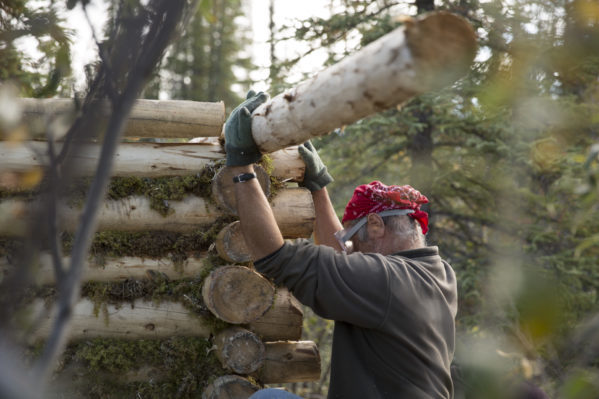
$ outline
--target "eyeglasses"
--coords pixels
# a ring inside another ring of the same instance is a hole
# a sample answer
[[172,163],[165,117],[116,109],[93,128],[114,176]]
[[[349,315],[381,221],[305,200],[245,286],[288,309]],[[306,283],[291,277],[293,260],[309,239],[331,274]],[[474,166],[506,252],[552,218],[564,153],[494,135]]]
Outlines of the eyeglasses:
[[[335,237],[339,243],[343,252],[349,253],[353,252],[353,243],[351,239],[358,231],[361,227],[367,223],[367,215],[358,220],[359,221],[349,228],[345,228],[334,233]],[[405,215],[410,214],[416,212],[411,209],[395,209],[383,211],[377,214],[382,217],[396,215]]]

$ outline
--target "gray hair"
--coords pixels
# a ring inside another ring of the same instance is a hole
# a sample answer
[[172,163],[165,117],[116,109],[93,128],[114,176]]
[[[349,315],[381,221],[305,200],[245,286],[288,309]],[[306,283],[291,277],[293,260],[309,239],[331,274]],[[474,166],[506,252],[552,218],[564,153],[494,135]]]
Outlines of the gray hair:
[[[422,232],[420,224],[413,218],[406,215],[392,215],[382,217],[386,229],[400,238],[402,242],[410,243],[410,247],[421,247],[426,246],[426,238]],[[367,224],[365,224],[357,231],[356,235],[359,240],[363,242],[367,241],[369,237],[367,229]],[[358,222],[359,219],[349,222],[350,226],[352,226]]]

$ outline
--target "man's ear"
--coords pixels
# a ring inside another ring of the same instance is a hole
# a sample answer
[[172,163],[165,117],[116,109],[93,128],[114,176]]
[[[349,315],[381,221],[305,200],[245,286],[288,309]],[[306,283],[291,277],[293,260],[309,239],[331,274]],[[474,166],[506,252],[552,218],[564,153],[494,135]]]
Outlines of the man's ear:
[[385,225],[381,216],[375,213],[370,213],[367,218],[367,228],[369,237],[376,238],[380,238],[384,236],[385,232]]

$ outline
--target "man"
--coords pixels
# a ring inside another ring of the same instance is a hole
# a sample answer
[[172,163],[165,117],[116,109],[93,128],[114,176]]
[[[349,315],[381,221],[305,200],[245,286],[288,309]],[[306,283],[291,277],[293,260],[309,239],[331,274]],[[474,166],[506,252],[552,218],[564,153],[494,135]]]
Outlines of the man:
[[[322,317],[335,320],[329,398],[451,398],[453,394],[450,367],[454,350],[454,320],[457,308],[457,292],[454,272],[450,266],[439,257],[437,247],[426,247],[423,234],[427,232],[428,216],[419,207],[429,201],[417,191],[408,186],[387,186],[377,181],[357,188],[345,211],[342,226],[336,216],[325,187],[332,179],[311,144],[300,146],[300,152],[307,166],[303,185],[311,190],[316,212],[313,244],[304,239],[294,243],[284,242],[266,198],[253,174],[253,164],[262,157],[251,135],[251,112],[267,99],[266,94],[250,92],[246,101],[233,111],[225,126],[227,165],[233,169],[238,210],[243,234],[254,258],[256,269],[279,284],[287,286],[296,297]],[[288,397],[282,390],[274,396],[272,392],[260,391],[254,397]]]

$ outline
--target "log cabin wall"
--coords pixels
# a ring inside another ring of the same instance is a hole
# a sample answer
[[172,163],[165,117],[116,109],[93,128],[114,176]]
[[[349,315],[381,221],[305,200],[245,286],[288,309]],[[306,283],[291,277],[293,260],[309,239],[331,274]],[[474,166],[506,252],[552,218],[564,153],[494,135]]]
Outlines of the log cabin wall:
[[[142,396],[172,397],[245,398],[265,384],[308,381],[320,379],[320,357],[314,342],[300,341],[303,316],[300,304],[284,287],[277,287],[253,270],[247,248],[236,227],[235,207],[224,166],[224,154],[218,139],[224,117],[217,104],[199,104],[208,112],[207,121],[192,122],[212,126],[202,139],[188,140],[199,130],[189,129],[190,120],[181,124],[185,130],[177,130],[176,121],[152,120],[150,124],[143,125],[147,109],[156,109],[158,104],[141,101],[133,112],[138,121],[130,126],[117,154],[111,187],[99,215],[98,227],[82,280],[82,299],[74,306],[68,346],[55,378],[61,391],[88,397]],[[276,219],[285,238],[310,237],[315,210],[309,192],[292,184],[302,179],[304,166],[295,146],[270,154],[262,165],[263,186],[275,211]],[[17,188],[3,193],[0,202],[0,234],[2,238],[0,274],[8,274],[20,267],[10,248],[16,246],[27,230],[27,209],[37,201],[35,190],[26,192]],[[36,296],[29,301],[28,311],[39,318],[29,342],[34,353],[50,332],[55,315],[52,300],[56,282],[50,253],[40,253],[35,273]],[[99,155],[99,145],[90,145],[80,156],[81,185],[72,188],[69,201],[60,207],[64,261],[68,265],[68,254],[91,173]],[[0,142],[0,174],[22,173],[45,166],[47,142],[26,141],[17,144]],[[25,105],[29,126],[36,126],[48,107],[68,110],[69,100],[26,100]],[[185,102],[184,107],[197,108],[192,102]],[[168,102],[169,109],[178,105]],[[154,138],[142,138],[150,133]]]

